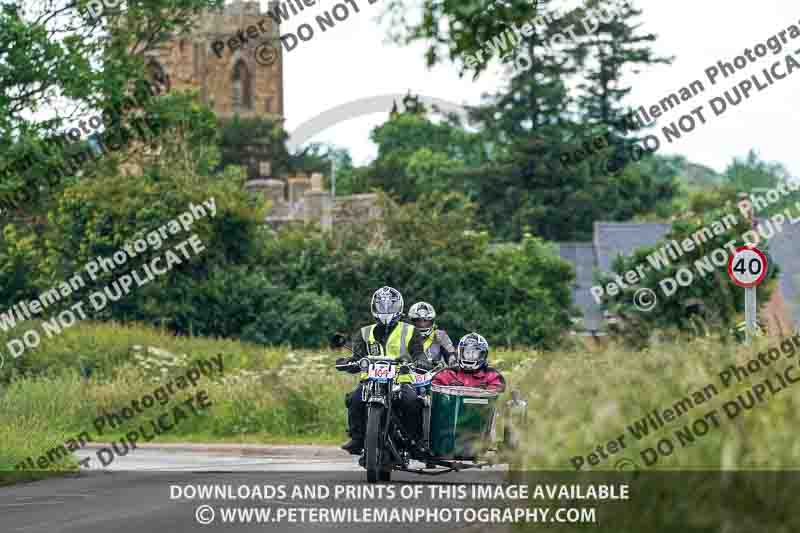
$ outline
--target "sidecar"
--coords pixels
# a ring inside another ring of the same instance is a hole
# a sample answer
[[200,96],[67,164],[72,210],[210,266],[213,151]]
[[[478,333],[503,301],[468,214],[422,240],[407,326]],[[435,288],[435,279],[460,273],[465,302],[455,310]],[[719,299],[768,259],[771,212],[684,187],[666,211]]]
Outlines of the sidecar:
[[473,460],[493,447],[493,437],[497,413],[498,393],[481,389],[466,387],[442,386],[433,385],[431,389],[431,414],[428,434],[432,455],[445,459],[462,459]]
[[[426,465],[425,469],[408,470],[418,473],[440,474],[452,471],[489,466],[497,463],[498,453],[512,452],[519,448],[520,437],[525,427],[527,416],[527,402],[522,399],[518,391],[512,391],[510,400],[501,402],[501,394],[485,389],[457,386],[430,385],[433,373],[413,376],[414,384],[423,403],[423,424],[424,438],[432,456],[424,461]],[[496,442],[497,423],[502,413],[503,441]]]

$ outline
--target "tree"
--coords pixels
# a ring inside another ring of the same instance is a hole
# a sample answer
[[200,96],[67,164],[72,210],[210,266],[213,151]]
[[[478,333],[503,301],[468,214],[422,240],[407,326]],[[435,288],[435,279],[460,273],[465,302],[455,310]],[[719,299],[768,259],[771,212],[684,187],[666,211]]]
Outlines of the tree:
[[[229,165],[240,165],[244,162],[255,160],[271,161],[272,175],[280,175],[289,171],[291,157],[286,147],[288,135],[278,121],[260,117],[242,118],[237,114],[231,119],[219,119],[220,135],[219,144],[221,155],[218,171]],[[254,166],[248,166],[248,177],[255,178],[259,169]]]
[[[157,48],[173,35],[190,29],[196,16],[204,9],[218,7],[223,3],[219,0],[155,0],[144,3],[132,2],[125,11],[107,10],[95,20],[87,9],[87,1],[53,0],[16,1],[0,4],[0,57],[4,66],[0,71],[0,86],[5,97],[0,100],[0,174],[4,174],[4,192],[19,191],[28,204],[23,206],[27,212],[35,210],[42,184],[42,176],[51,177],[63,162],[64,154],[60,143],[50,142],[61,135],[59,130],[66,125],[86,118],[89,111],[103,111],[106,127],[126,124],[138,105],[130,106],[130,98],[139,81],[154,77],[145,64],[145,54]],[[16,171],[30,166],[25,162],[31,159],[40,164],[36,172]],[[57,183],[48,183],[48,191],[56,190]]]
[[334,146],[329,146],[327,154],[328,158],[335,166],[326,175],[327,181],[326,186],[331,187],[331,179],[330,172],[335,172],[336,184],[335,188],[337,196],[349,195],[366,192],[370,190],[369,171],[367,167],[358,167],[354,165],[352,158],[348,150]]
[[582,35],[577,41],[577,45],[571,52],[580,69],[583,80],[578,86],[580,93],[576,101],[580,115],[585,123],[602,126],[618,135],[625,136],[630,128],[619,123],[629,111],[622,102],[632,88],[622,83],[625,69],[638,73],[641,67],[658,64],[670,64],[674,58],[657,56],[649,45],[658,38],[655,34],[638,32],[641,26],[636,20],[643,12],[626,1],[592,0],[576,12],[581,19],[592,10],[602,8],[615,14],[607,20],[600,16],[596,21],[596,30],[590,34]]
[[125,298],[110,303],[97,318],[146,321],[168,325],[180,332],[214,332],[204,326],[202,310],[195,305],[194,295],[216,269],[258,264],[263,209],[243,188],[244,177],[240,172],[210,173],[216,160],[214,146],[216,133],[212,113],[206,108],[200,108],[186,95],[169,95],[159,104],[168,108],[170,114],[165,116],[173,127],[173,134],[154,139],[155,147],[137,160],[137,167],[123,174],[112,157],[93,177],[68,185],[48,213],[49,222],[44,235],[44,276],[39,288],[44,291],[56,280],[67,279],[97,257],[106,257],[172,220],[188,209],[190,202],[196,205],[213,197],[218,215],[203,218],[194,223],[189,234],[172,236],[160,246],[153,245],[117,270],[99,273],[76,298],[81,299],[92,290],[99,290],[124,274],[140,267],[148,260],[195,233],[204,244],[204,252],[134,291]]
[[[282,254],[289,257],[304,257],[309,268],[295,278],[308,282],[315,277],[304,273],[317,271],[312,265],[324,264],[322,274],[318,279],[336,290],[349,314],[352,327],[371,321],[368,304],[371,291],[388,284],[399,289],[408,305],[421,299],[433,303],[438,313],[437,321],[455,338],[470,331],[478,331],[494,345],[533,345],[550,348],[559,344],[565,331],[570,327],[571,290],[574,274],[570,265],[561,259],[551,246],[529,235],[524,236],[520,245],[500,248],[490,248],[488,235],[476,220],[477,206],[458,193],[432,193],[422,197],[416,202],[389,208],[380,233],[369,227],[357,228],[343,241],[335,244],[330,260],[317,259],[320,248],[318,244],[305,253]],[[312,284],[309,290],[320,290]]]
[[[557,2],[452,2],[435,0],[424,3],[422,18],[412,23],[402,16],[398,2],[389,3],[388,12],[396,17],[400,29],[394,37],[408,42],[421,40],[428,43],[428,63],[442,61],[447,50],[450,60],[461,62],[478,76],[487,64],[472,65],[475,51],[492,49],[509,68],[508,84],[471,113],[471,126],[478,127],[482,141],[492,146],[490,157],[476,164],[448,170],[450,182],[459,183],[470,199],[480,204],[480,215],[500,239],[520,239],[528,231],[549,239],[573,240],[590,238],[593,220],[625,220],[668,205],[678,189],[673,177],[654,179],[640,170],[624,168],[631,156],[624,156],[618,173],[609,173],[607,160],[628,151],[619,133],[611,137],[621,147],[610,146],[578,165],[563,165],[559,156],[573,139],[588,136],[589,130],[602,124],[602,129],[621,130],[617,122],[625,115],[620,101],[631,89],[622,85],[622,75],[628,68],[670,61],[655,55],[647,45],[656,39],[653,34],[640,34],[635,18],[642,12],[615,0],[592,0],[585,7],[570,11],[556,9]],[[583,21],[589,11],[602,8],[618,16],[599,21],[594,32],[586,31]],[[537,14],[547,17],[546,23],[535,24],[521,35],[516,43],[506,33],[509,28],[531,23]]]
[[463,184],[452,180],[453,171],[481,164],[488,160],[488,154],[481,136],[463,129],[452,117],[437,123],[432,121],[424,106],[415,110],[392,114],[388,121],[374,129],[370,139],[378,145],[378,156],[369,167],[370,185],[386,191],[401,202],[412,202],[419,196],[436,191],[459,190],[464,191]]
[[[390,36],[396,43],[405,44],[423,40],[428,46],[425,55],[428,65],[432,66],[446,59],[453,61],[461,60],[481,49],[484,43],[515,25],[532,20],[537,14],[539,4],[545,4],[547,0],[509,0],[501,2],[496,0],[482,1],[475,0],[455,2],[448,0],[430,0],[423,3],[421,16],[412,18],[408,17],[408,5],[400,0],[390,0],[386,5],[385,15],[391,22]],[[478,72],[485,70],[485,63],[477,67]]]
[[326,176],[328,181],[327,186],[330,187],[330,175],[332,168],[332,164],[335,164],[337,175],[337,188],[339,187],[338,178],[340,173],[347,174],[353,167],[352,159],[347,149],[337,147],[333,145],[325,143],[312,143],[300,150],[290,156],[290,166],[293,172],[302,172],[306,174],[317,173],[321,173]]
[[[793,190],[786,187],[792,178],[788,170],[780,163],[763,161],[752,148],[744,158],[735,158],[728,166],[723,175],[723,185],[736,191],[739,197],[758,197],[767,200],[767,192],[781,187],[788,191]],[[780,195],[778,201],[771,203],[765,208],[753,202],[756,217],[767,217],[794,207],[796,200],[796,195],[791,194],[786,196]]]
[[744,158],[736,158],[729,164],[724,173],[725,182],[731,185],[741,192],[748,192],[757,189],[769,189],[774,188],[781,183],[786,183],[790,177],[788,170],[781,163],[772,163],[761,160],[755,150],[751,149]]
[[622,221],[651,212],[659,206],[670,203],[678,188],[675,179],[666,180],[649,175],[636,166],[627,167],[621,174],[611,177],[594,171],[588,162],[571,168],[564,168],[558,161],[557,156],[545,140],[532,136],[528,142],[521,140],[509,148],[510,154],[503,160],[465,171],[459,178],[469,183],[478,193],[470,199],[479,204],[479,218],[491,228],[496,239],[519,240],[527,232],[554,241],[591,241],[594,221]]

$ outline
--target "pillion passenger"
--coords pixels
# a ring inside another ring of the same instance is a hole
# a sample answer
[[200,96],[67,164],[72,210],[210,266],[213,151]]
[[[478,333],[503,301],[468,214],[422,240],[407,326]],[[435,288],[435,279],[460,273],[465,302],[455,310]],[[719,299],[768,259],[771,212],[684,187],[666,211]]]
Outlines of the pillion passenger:
[[436,312],[433,306],[426,302],[422,301],[414,304],[410,309],[408,316],[415,328],[423,338],[423,348],[428,361],[433,367],[441,361],[446,365],[455,362],[455,348],[446,331],[438,328],[435,322]]

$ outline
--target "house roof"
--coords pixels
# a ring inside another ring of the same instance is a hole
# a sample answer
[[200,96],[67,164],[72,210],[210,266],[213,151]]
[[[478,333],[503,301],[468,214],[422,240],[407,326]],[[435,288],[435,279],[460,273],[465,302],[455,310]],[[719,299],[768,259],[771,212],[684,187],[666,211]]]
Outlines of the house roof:
[[[590,290],[594,283],[593,274],[595,268],[604,272],[610,272],[613,261],[619,255],[630,255],[638,248],[655,245],[667,235],[671,228],[671,224],[657,223],[621,223],[595,222],[593,242],[574,242],[558,243],[560,257],[573,265],[576,271],[576,280],[573,289],[573,301],[583,312],[585,329],[590,330],[601,330],[603,325],[603,314],[600,306],[596,304]],[[796,324],[800,327],[800,222],[792,225],[785,225],[782,232],[776,234],[769,242],[769,248],[772,259],[780,266],[779,285],[784,299],[792,313]]]
[[800,325],[800,222],[792,225],[786,224],[782,231],[769,240],[769,250],[771,257],[780,265],[779,283],[784,300],[791,310],[796,324]]
[[614,259],[619,255],[629,256],[638,248],[654,245],[668,234],[671,228],[671,224],[657,223],[622,223],[594,222],[594,245],[597,258],[597,267],[604,272],[610,272]]
[[601,330],[603,314],[599,305],[595,302],[590,290],[593,284],[593,273],[595,265],[594,243],[588,242],[583,243],[577,242],[570,243],[558,243],[560,257],[573,265],[576,272],[576,280],[573,289],[573,301],[583,312],[584,327],[588,330]]

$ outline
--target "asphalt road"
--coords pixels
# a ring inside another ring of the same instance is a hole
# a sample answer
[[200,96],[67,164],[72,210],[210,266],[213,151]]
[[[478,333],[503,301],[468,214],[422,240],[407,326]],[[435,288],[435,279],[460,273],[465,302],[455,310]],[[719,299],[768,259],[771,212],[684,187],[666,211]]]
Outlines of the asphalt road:
[[[361,512],[371,507],[398,508],[470,507],[476,504],[458,497],[456,490],[470,490],[471,484],[503,483],[502,469],[453,473],[435,477],[394,472],[391,483],[382,487],[366,484],[364,471],[357,465],[356,460],[333,447],[262,447],[223,449],[181,446],[174,448],[138,449],[126,456],[117,458],[105,468],[98,468],[97,448],[79,451],[80,458],[93,456],[92,467],[72,476],[0,488],[0,528],[1,532],[131,533],[209,531],[342,531],[355,532],[394,531],[452,531],[458,524],[448,522],[412,524],[404,523],[386,524],[350,520],[310,519],[310,508],[349,509]],[[259,523],[257,518],[236,515],[223,522],[221,508],[270,509],[269,523]],[[216,485],[232,492],[235,499],[217,494],[189,497],[186,491],[205,485]],[[362,490],[366,487],[371,490],[394,490],[394,499],[387,495],[347,495],[346,490]],[[472,525],[466,531],[500,531],[498,526]],[[242,489],[249,493],[260,490],[265,496],[241,500]],[[209,525],[199,523],[197,515],[200,506],[206,506],[199,520],[207,521],[212,512],[214,520]],[[285,491],[284,497],[265,498],[267,492],[280,490],[281,485]],[[317,494],[293,495],[292,490],[317,490]],[[337,489],[341,491],[339,499],[331,497]],[[410,496],[402,499],[401,491]],[[324,499],[326,489],[331,495]]]

